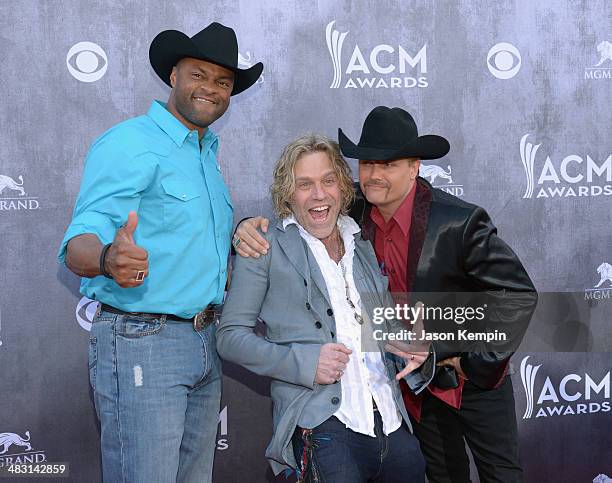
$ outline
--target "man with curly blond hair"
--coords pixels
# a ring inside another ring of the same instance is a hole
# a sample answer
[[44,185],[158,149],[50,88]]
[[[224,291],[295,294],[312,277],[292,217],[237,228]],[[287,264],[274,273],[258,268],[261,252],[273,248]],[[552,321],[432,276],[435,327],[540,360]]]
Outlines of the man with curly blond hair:
[[[265,235],[271,249],[259,258],[237,257],[232,281],[217,334],[217,347],[222,358],[239,364],[258,374],[272,378],[271,393],[274,405],[274,432],[266,454],[276,474],[288,466],[297,470],[299,481],[345,483],[424,481],[424,461],[404,406],[398,380],[405,377],[409,387],[416,392],[423,391],[433,376],[435,355],[423,350],[409,352],[375,343],[371,350],[365,349],[374,307],[393,306],[385,278],[381,275],[372,245],[361,238],[359,227],[346,213],[353,200],[353,183],[348,165],[341,155],[337,143],[323,136],[309,135],[297,139],[286,147],[275,167],[271,192],[278,223]],[[262,320],[267,330],[264,338],[253,333],[258,320]]]

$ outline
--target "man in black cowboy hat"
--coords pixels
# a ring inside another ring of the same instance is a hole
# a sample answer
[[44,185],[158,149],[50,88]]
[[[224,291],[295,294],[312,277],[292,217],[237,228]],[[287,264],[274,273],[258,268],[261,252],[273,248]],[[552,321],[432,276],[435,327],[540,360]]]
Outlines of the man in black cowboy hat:
[[[424,295],[442,294],[486,291],[488,301],[493,305],[487,313],[486,325],[492,330],[507,324],[515,338],[501,350],[488,346],[477,346],[470,350],[436,343],[439,365],[431,385],[418,396],[404,389],[404,399],[427,462],[427,475],[430,482],[470,482],[469,461],[465,449],[465,440],[471,449],[482,482],[523,482],[518,452],[517,429],[512,384],[508,373],[509,347],[516,348],[537,300],[533,284],[517,256],[497,235],[496,229],[485,210],[433,187],[419,175],[420,160],[442,158],[451,148],[447,140],[439,136],[419,136],[414,119],[404,109],[379,106],[369,113],[365,121],[359,143],[355,144],[339,129],[339,142],[343,155],[359,160],[360,189],[350,215],[362,226],[362,235],[373,243],[381,269],[389,278],[389,288],[399,300],[413,300]],[[257,256],[269,248],[254,228],[262,225],[267,230],[266,220],[255,218],[241,224],[234,238],[236,249],[242,256]]]
[[221,304],[226,283],[233,211],[230,196],[217,161],[218,138],[208,127],[228,109],[230,98],[254,84],[263,70],[261,62],[248,69],[239,69],[237,39],[232,29],[214,22],[191,38],[178,31],[163,31],[151,43],[149,55],[154,70],[172,89],[167,103],[154,101],[148,113],[113,127],[94,142],[88,154],[81,187],[72,218],[58,255],[82,280],[80,293],[101,303],[92,325],[89,350],[90,381],[101,428],[102,469],[104,482],[211,482],[220,401],[221,377],[215,338],[216,305]]

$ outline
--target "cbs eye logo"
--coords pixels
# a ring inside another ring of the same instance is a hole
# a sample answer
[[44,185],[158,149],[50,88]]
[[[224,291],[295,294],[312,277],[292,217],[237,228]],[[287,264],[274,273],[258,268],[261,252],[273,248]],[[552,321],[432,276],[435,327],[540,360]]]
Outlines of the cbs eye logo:
[[90,42],[79,42],[70,48],[67,55],[66,60],[67,67],[71,75],[78,80],[84,82],[94,82],[103,77],[107,70],[108,63],[105,51],[97,44]]
[[82,328],[87,331],[91,330],[92,323],[98,308],[98,302],[94,300],[90,299],[86,297],[82,297],[76,306],[75,313],[77,321]]
[[513,78],[518,72],[521,66],[521,57],[520,53],[516,47],[509,43],[504,42],[494,45],[489,51],[487,57],[487,66],[491,74],[497,78],[505,80]]

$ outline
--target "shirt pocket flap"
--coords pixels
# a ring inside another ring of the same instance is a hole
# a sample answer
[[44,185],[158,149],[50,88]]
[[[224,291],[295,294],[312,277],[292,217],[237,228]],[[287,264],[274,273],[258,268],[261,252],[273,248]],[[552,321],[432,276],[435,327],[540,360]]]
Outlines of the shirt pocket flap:
[[174,177],[170,177],[162,180],[161,184],[165,193],[168,195],[185,202],[201,196],[201,193],[194,187],[190,181]]

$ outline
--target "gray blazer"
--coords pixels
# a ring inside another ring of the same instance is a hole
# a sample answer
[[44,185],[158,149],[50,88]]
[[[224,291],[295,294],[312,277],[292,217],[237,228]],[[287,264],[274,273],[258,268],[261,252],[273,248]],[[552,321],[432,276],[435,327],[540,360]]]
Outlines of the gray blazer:
[[[270,244],[269,252],[258,259],[236,257],[232,279],[217,332],[217,348],[221,357],[241,365],[257,374],[272,377],[271,392],[273,403],[273,437],[265,453],[276,475],[288,466],[293,468],[297,467],[291,445],[291,439],[296,427],[314,428],[332,416],[339,408],[341,401],[341,384],[321,385],[314,383],[320,349],[323,344],[337,341],[335,321],[324,279],[314,256],[300,235],[297,226],[293,224],[284,229],[281,222],[265,236]],[[361,298],[363,316],[371,314],[374,307],[393,306],[393,301],[388,291],[388,279],[382,276],[372,246],[357,233],[355,237],[353,276]],[[403,360],[383,351],[379,344],[387,370],[395,403],[407,425],[412,430],[395,375],[403,365]],[[406,380],[411,389],[418,393],[428,385],[434,373],[435,357],[429,357],[423,366],[409,375]],[[259,318],[265,323],[266,337],[258,337],[253,330]]]

